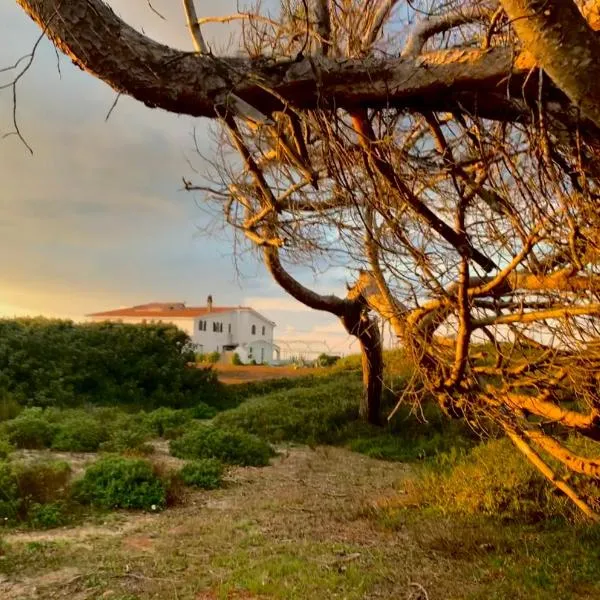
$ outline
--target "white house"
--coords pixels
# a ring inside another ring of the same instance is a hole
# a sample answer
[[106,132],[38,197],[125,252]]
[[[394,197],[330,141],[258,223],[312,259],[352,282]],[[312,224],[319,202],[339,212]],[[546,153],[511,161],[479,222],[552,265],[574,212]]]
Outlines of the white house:
[[272,363],[279,359],[279,348],[273,343],[275,323],[269,320],[250,307],[230,307],[214,306],[210,295],[205,306],[189,307],[182,302],[164,303],[152,303],[86,315],[93,321],[98,322],[105,321],[141,324],[160,322],[173,324],[188,334],[199,352],[237,352],[243,364],[254,360],[258,363]]

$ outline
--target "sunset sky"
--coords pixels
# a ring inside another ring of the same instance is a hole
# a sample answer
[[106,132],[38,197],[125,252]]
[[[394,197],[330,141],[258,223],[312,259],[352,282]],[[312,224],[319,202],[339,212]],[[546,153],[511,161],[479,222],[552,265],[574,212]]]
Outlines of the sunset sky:
[[[16,136],[1,137],[12,130],[12,88],[0,91],[0,179],[3,185],[0,206],[0,316],[39,314],[80,319],[85,313],[154,301],[184,301],[191,305],[204,303],[209,292],[217,304],[249,304],[277,322],[276,338],[326,340],[335,351],[348,351],[348,338],[334,318],[307,310],[280,290],[270,279],[261,264],[247,258],[236,266],[226,231],[210,236],[202,232],[208,218],[201,208],[202,199],[181,191],[182,176],[192,176],[187,159],[202,171],[202,160],[194,153],[192,135],[194,127],[204,155],[210,156],[215,146],[208,135],[208,121],[173,115],[148,108],[123,96],[107,122],[105,118],[116,96],[109,87],[77,69],[62,56],[58,63],[53,47],[44,39],[38,48],[32,67],[17,87],[17,115],[21,131],[34,152],[32,156]],[[129,23],[157,40],[184,49],[191,49],[180,2],[156,0],[151,4],[167,18],[166,22],[152,12],[146,0],[112,0],[108,3]],[[31,51],[40,31],[12,0],[0,5],[0,70]],[[235,1],[199,1],[200,15],[225,14],[235,10]],[[339,272],[318,278],[317,289],[344,294],[344,274]],[[224,47],[232,31],[220,26],[205,29],[208,42],[218,50]],[[315,286],[314,276],[308,272],[298,274],[305,283]],[[11,80],[11,72],[0,74],[0,85]]]

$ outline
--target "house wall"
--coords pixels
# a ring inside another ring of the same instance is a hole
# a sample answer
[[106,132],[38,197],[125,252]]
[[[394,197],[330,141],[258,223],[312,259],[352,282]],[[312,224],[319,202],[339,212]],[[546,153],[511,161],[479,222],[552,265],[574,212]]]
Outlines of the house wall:
[[[176,318],[161,317],[154,319],[147,317],[91,317],[93,321],[108,321],[138,324],[160,322],[173,324],[188,334],[199,352],[222,352],[225,346],[237,346],[235,350],[240,356],[242,362],[247,363],[251,361],[271,363],[276,357],[273,344],[274,326],[271,322],[252,310],[236,310],[229,312],[218,312],[206,314],[200,317]],[[213,323],[222,324],[222,331],[214,331]],[[206,323],[206,328],[201,330],[200,325],[201,321]],[[251,326],[256,327],[253,334]]]
[[[192,340],[197,346],[199,351],[207,353],[216,351],[222,352],[224,346],[235,344],[235,313],[211,313],[193,319],[193,331]],[[222,324],[222,331],[214,331],[213,323]],[[206,330],[200,330],[200,323],[205,321],[206,325]],[[229,330],[231,325],[231,333]]]

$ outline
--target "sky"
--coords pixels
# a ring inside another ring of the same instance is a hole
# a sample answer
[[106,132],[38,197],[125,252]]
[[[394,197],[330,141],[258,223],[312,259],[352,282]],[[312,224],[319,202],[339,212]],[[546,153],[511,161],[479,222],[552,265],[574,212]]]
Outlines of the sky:
[[[15,134],[3,137],[13,130],[13,88],[0,89],[0,316],[38,315],[82,319],[87,313],[154,301],[183,301],[190,305],[202,305],[211,293],[216,304],[249,305],[277,323],[276,339],[325,341],[332,351],[344,353],[357,349],[333,316],[309,310],[285,294],[270,278],[262,264],[248,256],[237,262],[227,232],[205,233],[208,216],[202,209],[202,198],[182,191],[182,177],[193,177],[188,161],[202,171],[202,159],[194,152],[193,133],[194,129],[204,156],[214,154],[215,146],[209,135],[209,121],[153,110],[127,97],[121,97],[107,121],[107,115],[116,95],[108,86],[73,66],[64,56],[58,58],[50,42],[40,42],[32,66],[17,85],[17,116],[20,130],[33,151],[33,156]],[[160,19],[150,8],[146,0],[110,0],[109,5],[131,25],[159,41],[183,49],[192,50],[180,2],[153,0],[152,4],[167,20]],[[30,52],[40,32],[13,0],[0,4],[0,71]],[[345,294],[345,281],[340,271],[318,275],[306,271],[297,273],[302,282],[323,292]],[[204,28],[208,44],[218,52],[223,51],[233,32],[220,24]],[[235,11],[235,0],[197,1],[199,16],[226,14]],[[11,80],[11,72],[0,73],[0,87]]]

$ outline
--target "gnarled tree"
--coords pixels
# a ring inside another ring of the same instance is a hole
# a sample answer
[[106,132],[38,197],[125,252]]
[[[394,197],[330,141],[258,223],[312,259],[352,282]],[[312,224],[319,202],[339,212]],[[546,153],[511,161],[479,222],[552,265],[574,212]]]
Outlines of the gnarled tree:
[[[406,30],[394,18],[395,0],[335,3],[326,1],[290,3],[277,18],[238,16],[255,34],[244,58],[180,52],[156,43],[124,24],[101,0],[17,0],[63,52],[118,91],[171,111],[220,119],[244,162],[243,172],[229,175],[215,195],[230,224],[259,248],[278,283],[311,307],[336,313],[358,337],[368,307],[390,323],[422,372],[421,384],[448,414],[477,424],[492,419],[539,470],[592,518],[595,506],[564,473],[600,480],[600,462],[595,444],[600,437],[600,404],[597,388],[600,299],[598,295],[598,181],[597,158],[600,103],[595,72],[600,56],[593,28],[598,3],[565,0],[517,1],[427,2],[429,17],[421,18],[420,6],[407,9],[418,21]],[[346,299],[319,296],[299,285],[282,266],[285,252],[299,259],[340,256],[357,277]],[[579,452],[583,440],[591,440],[592,447]]]

